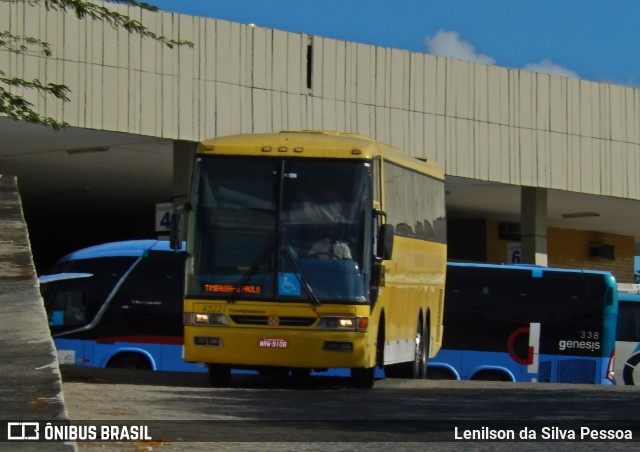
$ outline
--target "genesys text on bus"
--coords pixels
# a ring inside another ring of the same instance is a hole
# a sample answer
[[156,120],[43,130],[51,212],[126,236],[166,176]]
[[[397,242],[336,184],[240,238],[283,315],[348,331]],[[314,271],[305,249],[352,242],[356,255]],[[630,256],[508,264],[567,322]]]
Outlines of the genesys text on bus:
[[599,341],[593,341],[571,340],[560,340],[558,343],[558,350],[562,351],[569,350],[586,350],[597,351],[601,349],[601,345]]

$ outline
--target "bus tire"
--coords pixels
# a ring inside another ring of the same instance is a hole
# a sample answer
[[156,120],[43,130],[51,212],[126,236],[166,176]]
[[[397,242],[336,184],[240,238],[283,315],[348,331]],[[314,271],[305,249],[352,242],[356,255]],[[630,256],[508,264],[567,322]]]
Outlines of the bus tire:
[[376,365],[380,367],[380,368],[384,368],[384,362],[385,332],[385,320],[384,313],[381,313],[380,321],[379,322],[378,333],[376,339]]
[[379,366],[383,369],[384,363],[384,347],[385,339],[384,316],[382,313],[376,338],[376,353],[375,358],[376,362],[374,366],[370,368],[351,368],[351,378],[353,386],[360,389],[371,389],[374,385],[375,381],[376,367]]
[[351,379],[352,383],[355,388],[364,389],[370,389],[374,386],[375,378],[375,366],[371,368],[351,368]]
[[220,365],[208,365],[208,381],[211,386],[218,387],[225,387],[231,385],[231,370],[228,366]]
[[455,374],[450,370],[446,368],[440,367],[429,367],[427,378],[431,380],[457,380]]
[[108,368],[140,369],[145,370],[151,370],[152,366],[147,358],[137,353],[122,353],[116,355],[110,359],[106,366]]
[[305,368],[292,368],[291,371],[291,376],[295,379],[299,379],[303,380],[309,378],[311,374],[311,369]]
[[426,365],[427,367],[426,351],[424,335],[424,329],[422,325],[422,321],[418,319],[416,330],[415,345],[414,360],[411,367],[411,374],[408,378],[417,379],[423,379],[426,375]]
[[423,379],[427,379],[428,364],[430,345],[430,335],[429,320],[427,317],[426,323],[423,329],[422,340],[422,356],[420,372],[418,378]]
[[289,368],[284,367],[269,366],[258,369],[259,376],[283,377],[287,377],[289,374]]
[[421,379],[426,377],[427,355],[427,349],[424,337],[424,331],[422,327],[422,321],[418,318],[416,330],[416,335],[414,341],[414,357],[413,361],[406,362],[385,366],[385,376],[390,378]]

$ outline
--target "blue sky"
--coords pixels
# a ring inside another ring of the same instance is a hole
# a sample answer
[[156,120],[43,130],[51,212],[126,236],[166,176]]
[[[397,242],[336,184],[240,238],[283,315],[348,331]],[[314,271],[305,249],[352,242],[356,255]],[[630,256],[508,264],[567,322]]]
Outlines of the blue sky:
[[534,70],[599,81],[640,87],[640,0],[337,0],[148,0],[166,11],[222,19],[265,27],[381,46],[442,55],[514,68]]

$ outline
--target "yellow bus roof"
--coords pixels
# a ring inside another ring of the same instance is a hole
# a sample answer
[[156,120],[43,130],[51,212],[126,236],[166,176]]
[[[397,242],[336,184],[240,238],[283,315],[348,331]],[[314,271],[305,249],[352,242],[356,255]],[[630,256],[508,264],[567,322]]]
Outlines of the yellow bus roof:
[[278,133],[250,134],[234,135],[203,140],[198,149],[198,154],[223,155],[257,155],[279,157],[289,156],[298,157],[325,158],[353,158],[371,159],[379,155],[384,159],[417,171],[428,174],[440,179],[444,179],[444,171],[432,160],[417,159],[406,155],[399,149],[370,138],[355,134],[332,131],[285,131]]

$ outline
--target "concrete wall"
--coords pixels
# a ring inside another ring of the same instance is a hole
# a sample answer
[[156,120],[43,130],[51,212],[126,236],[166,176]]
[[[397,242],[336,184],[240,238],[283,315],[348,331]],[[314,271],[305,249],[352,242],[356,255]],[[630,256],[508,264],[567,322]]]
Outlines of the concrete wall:
[[[0,418],[9,421],[32,420],[68,420],[62,393],[62,386],[56,351],[49,332],[48,323],[33,264],[27,229],[23,216],[15,177],[0,174],[0,358],[2,363],[0,367]],[[52,450],[75,450],[75,445],[57,443],[49,445]]]
[[[634,283],[634,237],[607,233],[552,227],[548,227],[547,232],[548,254],[548,266],[553,267],[611,271],[620,283]],[[508,263],[508,246],[512,241],[499,239],[497,220],[487,220],[484,230],[478,232],[486,234],[486,261],[492,263]],[[612,260],[589,256],[590,245],[596,243],[614,246],[614,260]]]
[[67,83],[72,89],[72,102],[65,104],[35,95],[30,97],[41,112],[63,119],[72,125],[190,141],[229,134],[297,129],[335,129],[364,134],[403,148],[414,156],[435,158],[451,175],[518,185],[535,186],[640,200],[640,129],[640,90],[626,87],[479,64],[428,55],[261,28],[219,20],[164,13],[150,13],[111,4],[107,4],[139,19],[157,33],[194,42],[194,48],[169,49],[151,40],[115,30],[100,21],[78,20],[73,16],[20,2],[0,2],[0,28],[50,41],[54,57],[20,56],[0,51],[0,65],[10,75]]
[[[549,228],[548,234],[549,260],[549,266],[576,268],[611,271],[620,283],[634,283],[634,241],[633,237],[590,231],[581,231],[556,228]],[[589,256],[589,249],[592,244],[602,244],[614,246],[614,259],[612,260]]]

